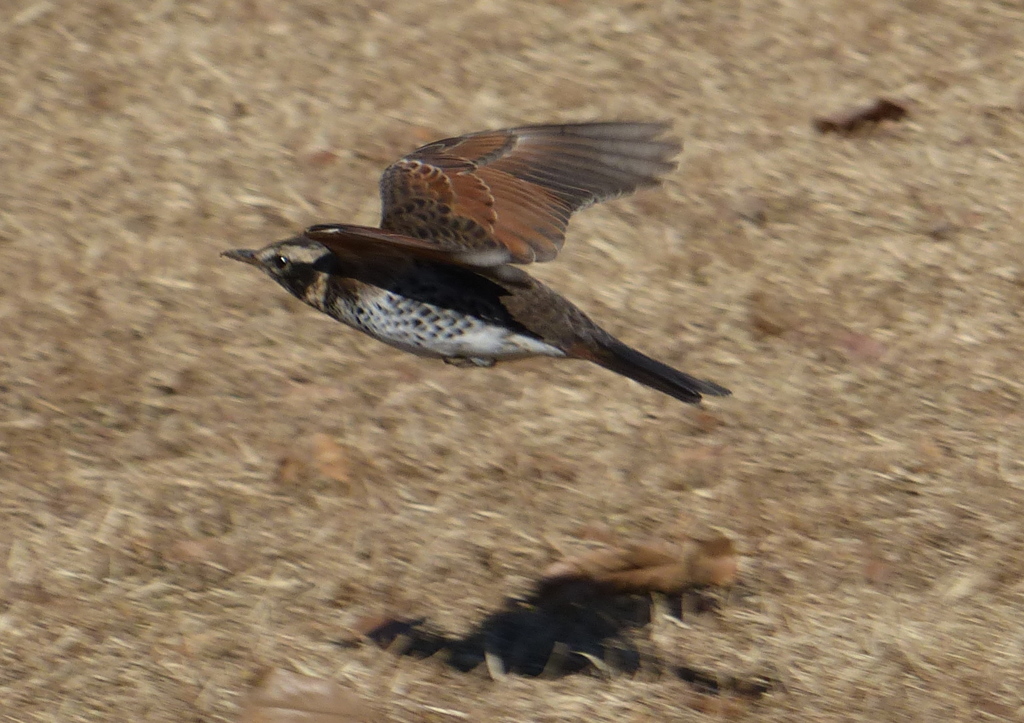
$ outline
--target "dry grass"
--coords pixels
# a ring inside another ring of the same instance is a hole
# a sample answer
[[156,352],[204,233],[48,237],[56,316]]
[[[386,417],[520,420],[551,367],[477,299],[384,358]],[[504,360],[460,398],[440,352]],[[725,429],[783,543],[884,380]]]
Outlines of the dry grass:
[[[274,665],[344,681],[397,721],[455,719],[424,706],[462,711],[470,720],[706,720],[685,705],[686,683],[664,678],[487,679],[369,649],[339,649],[330,643],[357,616],[386,610],[428,617],[447,630],[464,631],[569,549],[580,526],[604,524],[629,536],[717,527],[737,539],[746,554],[744,588],[717,614],[653,626],[653,642],[667,658],[731,674],[770,669],[787,685],[749,714],[760,720],[989,720],[1020,715],[1024,674],[1024,420],[1021,366],[1024,269],[1019,230],[1024,211],[1024,13],[1009,1],[619,2],[484,0],[475,3],[218,0],[137,3],[12,0],[0,9],[0,255],[6,268],[0,292],[0,715],[13,720],[228,720],[257,671]],[[735,395],[701,413],[588,365],[540,361],[469,371],[403,355],[333,324],[248,270],[216,257],[221,249],[264,244],[313,221],[374,221],[376,176],[388,161],[426,139],[514,123],[624,117],[672,119],[687,143],[681,168],[662,189],[586,212],[575,221],[562,259],[536,272],[636,347],[733,388]],[[811,118],[882,94],[908,99],[911,119],[854,139],[815,135]],[[348,459],[337,474],[278,474],[278,461],[318,432],[337,440]]]

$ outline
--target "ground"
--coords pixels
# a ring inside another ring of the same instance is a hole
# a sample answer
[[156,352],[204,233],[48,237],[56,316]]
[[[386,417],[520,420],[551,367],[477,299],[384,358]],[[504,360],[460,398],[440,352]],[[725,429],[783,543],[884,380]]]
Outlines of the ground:
[[[698,721],[717,717],[687,705],[689,684],[667,675],[571,676],[556,680],[466,674],[371,647],[335,645],[354,621],[378,613],[423,616],[443,630],[464,633],[510,596],[525,594],[541,570],[599,533],[634,540],[716,532],[733,537],[743,555],[739,582],[713,612],[657,620],[643,635],[664,659],[730,675],[772,674],[779,688],[732,714],[763,721],[1011,720],[1024,708],[1024,420],[1022,416],[1024,149],[1024,10],[1007,0],[620,2],[599,0],[439,2],[9,0],[0,11],[0,260],[0,716],[12,720],[231,721],[260,671],[276,667],[335,680],[367,700],[389,721]],[[223,249],[260,246],[317,221],[375,222],[377,175],[390,160],[430,139],[520,123],[621,118],[670,120],[685,149],[663,187],[582,212],[558,261],[531,269],[632,346],[735,391],[697,410],[583,362],[535,360],[462,370],[382,347],[300,304],[252,269],[217,257]],[[815,132],[813,118],[882,96],[905,103],[910,116],[849,137]]]

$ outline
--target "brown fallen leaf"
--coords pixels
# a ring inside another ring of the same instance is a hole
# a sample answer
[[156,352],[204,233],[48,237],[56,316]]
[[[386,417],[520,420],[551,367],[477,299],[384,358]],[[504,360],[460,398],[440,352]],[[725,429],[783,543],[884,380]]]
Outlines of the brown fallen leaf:
[[261,677],[244,702],[237,723],[370,723],[382,720],[366,702],[349,690],[334,681],[302,675],[281,669],[272,669]]
[[738,557],[733,543],[729,538],[722,536],[706,540],[687,539],[684,543],[675,545],[660,541],[655,541],[590,552],[554,563],[545,570],[542,580],[547,583],[563,580],[585,579],[621,592],[660,592],[668,594],[677,593],[689,587],[701,585],[725,585],[735,581],[738,569]]
[[892,565],[888,561],[881,557],[877,556],[871,556],[863,562],[862,571],[865,579],[870,585],[880,586],[884,585],[892,579],[893,575]]
[[798,327],[799,319],[782,293],[773,289],[763,289],[752,292],[748,297],[748,321],[757,337],[780,336]]
[[690,559],[690,565],[691,575],[695,584],[703,584],[721,586],[734,583],[738,575],[739,557],[731,538],[720,536],[706,540],[691,540],[697,545],[697,550]]
[[722,418],[710,411],[702,408],[695,408],[687,411],[689,411],[689,419],[691,424],[698,433],[703,434],[709,434],[717,430],[723,423]]
[[314,435],[311,441],[312,460],[320,474],[327,478],[337,482],[345,483],[349,480],[350,472],[348,458],[344,449],[332,438],[325,434],[319,433]]
[[886,354],[887,348],[883,343],[865,334],[846,329],[842,329],[835,334],[835,342],[841,351],[852,361],[865,362],[871,363],[880,361]]
[[826,116],[816,117],[813,121],[813,126],[820,134],[835,133],[849,135],[867,126],[876,125],[884,120],[900,121],[909,114],[905,106],[888,99],[880,98],[869,104],[848,109]]
[[296,487],[312,485],[318,482],[336,483],[347,487],[352,477],[348,452],[330,436],[322,433],[317,433],[308,438],[298,440],[282,457],[278,465],[275,481],[283,486]]
[[745,192],[738,196],[733,203],[733,210],[740,218],[757,226],[764,226],[767,222],[767,205],[762,198],[749,192]]
[[304,159],[305,163],[312,168],[324,168],[335,164],[340,160],[340,156],[334,151],[326,148],[322,148],[307,153]]
[[686,704],[691,708],[716,719],[736,719],[742,717],[750,711],[750,703],[738,698],[693,692],[686,698]]
[[163,558],[166,562],[184,565],[207,565],[233,572],[238,570],[241,565],[241,556],[237,544],[229,538],[223,536],[196,539],[188,538],[177,539],[170,543],[163,551]]

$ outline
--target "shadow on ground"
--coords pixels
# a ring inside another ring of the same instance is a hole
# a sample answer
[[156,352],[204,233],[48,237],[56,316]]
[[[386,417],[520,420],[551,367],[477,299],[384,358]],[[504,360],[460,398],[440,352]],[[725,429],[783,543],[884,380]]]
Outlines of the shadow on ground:
[[[651,595],[615,593],[587,580],[547,580],[528,598],[509,598],[499,610],[487,616],[465,636],[452,636],[431,628],[426,619],[376,618],[365,622],[360,632],[364,638],[395,653],[422,659],[440,655],[446,664],[461,672],[471,672],[484,663],[492,676],[513,674],[531,677],[559,678],[574,674],[631,675],[643,672],[675,675],[691,684],[699,692],[709,694],[727,693],[755,698],[779,687],[770,675],[738,677],[666,662],[654,653],[642,652],[636,641],[639,632],[652,622],[656,603]],[[718,605],[716,598],[697,589],[664,598],[671,616],[679,619],[684,611],[712,614]]]

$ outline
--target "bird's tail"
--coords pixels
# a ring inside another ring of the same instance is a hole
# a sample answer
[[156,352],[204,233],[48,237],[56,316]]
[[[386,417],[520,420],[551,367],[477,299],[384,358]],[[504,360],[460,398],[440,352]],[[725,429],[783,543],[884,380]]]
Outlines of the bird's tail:
[[637,382],[687,403],[696,404],[701,401],[702,395],[717,396],[730,396],[731,391],[710,381],[698,379],[651,358],[615,339],[606,339],[584,349],[573,349],[571,355],[589,360],[609,370],[629,378]]

